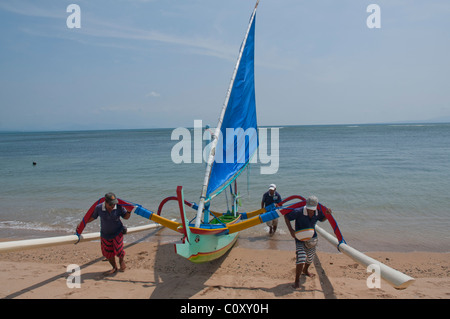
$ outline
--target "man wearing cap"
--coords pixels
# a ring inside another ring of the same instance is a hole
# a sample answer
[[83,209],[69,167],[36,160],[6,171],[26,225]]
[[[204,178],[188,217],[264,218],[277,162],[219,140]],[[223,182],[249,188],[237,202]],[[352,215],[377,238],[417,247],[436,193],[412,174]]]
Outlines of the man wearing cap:
[[[118,204],[118,200],[114,193],[107,193],[105,196],[105,201],[101,204],[97,205],[91,217],[87,222],[88,223],[96,219],[100,216],[101,228],[100,235],[101,233],[101,248],[103,256],[108,259],[113,269],[105,273],[105,275],[115,274],[117,270],[124,271],[126,267],[124,260],[125,252],[123,248],[123,234],[126,230],[120,218],[129,219],[130,213],[123,207]],[[115,256],[119,257],[119,261],[120,269],[117,268]]]
[[[280,194],[276,191],[276,185],[274,184],[270,184],[269,186],[269,190],[263,194],[261,205],[261,208],[264,208],[270,205],[274,204],[276,205],[282,201]],[[276,231],[278,223],[278,218],[276,218],[266,223],[269,228],[269,235],[274,235]]]
[[[302,273],[310,277],[315,276],[308,271],[309,267],[313,261],[316,252],[317,238],[317,234],[315,230],[315,226],[318,220],[322,222],[326,220],[325,215],[319,210],[317,210],[318,200],[316,196],[309,196],[306,201],[306,205],[303,207],[292,210],[292,211],[284,216],[286,224],[291,235],[295,239],[296,249],[296,274],[293,288],[298,288],[300,276]],[[295,219],[295,230],[292,228],[291,221]],[[331,210],[328,208],[325,214],[332,214]]]

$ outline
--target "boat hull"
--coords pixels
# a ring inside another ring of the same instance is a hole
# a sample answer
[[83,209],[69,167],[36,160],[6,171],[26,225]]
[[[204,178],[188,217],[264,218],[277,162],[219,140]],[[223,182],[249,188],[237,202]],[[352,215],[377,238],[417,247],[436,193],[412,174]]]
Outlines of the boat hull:
[[194,263],[202,263],[211,261],[221,257],[230,250],[238,239],[238,233],[234,234],[224,235],[215,236],[217,235],[206,235],[192,234],[191,241],[189,243],[186,238],[185,243],[175,244],[175,249],[176,253]]

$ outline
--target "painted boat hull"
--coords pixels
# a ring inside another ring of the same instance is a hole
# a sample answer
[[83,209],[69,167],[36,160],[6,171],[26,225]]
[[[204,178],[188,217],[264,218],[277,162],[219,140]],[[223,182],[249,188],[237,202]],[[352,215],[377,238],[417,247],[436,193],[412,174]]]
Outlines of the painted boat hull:
[[185,243],[175,244],[175,249],[176,253],[194,263],[202,263],[211,261],[221,257],[233,247],[238,238],[238,233],[233,234],[216,236],[214,235],[199,235],[193,234],[191,238],[192,243],[185,240]]
[[[238,237],[238,233],[229,234],[222,232],[218,234],[213,231],[208,233],[207,229],[196,228],[191,226],[186,216],[184,197],[182,187],[178,185],[177,190],[177,197],[182,221],[181,226],[179,229],[184,235],[181,243],[175,245],[175,249],[176,253],[194,263],[200,263],[212,261],[224,255],[228,250],[232,248]],[[204,230],[207,234],[201,234]]]

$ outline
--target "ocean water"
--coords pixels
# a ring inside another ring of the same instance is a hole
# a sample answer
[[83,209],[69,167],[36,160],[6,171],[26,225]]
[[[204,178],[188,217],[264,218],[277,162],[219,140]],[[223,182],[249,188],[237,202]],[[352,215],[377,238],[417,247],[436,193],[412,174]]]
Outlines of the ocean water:
[[[377,125],[354,125],[296,126],[279,128],[279,164],[276,174],[261,174],[261,168],[269,165],[261,162],[253,164],[240,177],[238,186],[242,199],[241,212],[259,209],[262,195],[271,183],[277,184],[277,191],[284,197],[296,194],[304,196],[316,195],[321,203],[331,208],[347,243],[357,249],[364,251],[450,251],[450,124],[381,124]],[[172,149],[178,141],[171,139],[172,129],[151,129],[147,130],[119,130],[103,131],[0,133],[0,240],[44,237],[73,234],[76,226],[92,204],[107,192],[112,191],[120,198],[141,204],[149,210],[156,211],[160,202],[166,197],[175,195],[176,187],[182,184],[186,200],[198,202],[205,168],[205,163],[173,163],[171,156]],[[280,219],[277,234],[269,238],[267,226],[260,225],[244,231],[240,235],[238,245],[251,248],[294,249],[293,242],[288,233],[284,220]],[[130,235],[126,240],[177,242],[181,235],[169,230],[163,230],[155,234]],[[176,203],[168,203],[162,213],[163,216],[180,219]],[[227,205],[224,195],[213,201],[214,210],[227,210]],[[129,226],[141,225],[149,222],[135,214],[125,223]],[[330,244],[321,239],[318,250],[337,251]],[[88,224],[85,232],[99,231],[98,221]],[[319,225],[331,232],[326,222]],[[192,210],[188,213],[194,218],[196,212]]]

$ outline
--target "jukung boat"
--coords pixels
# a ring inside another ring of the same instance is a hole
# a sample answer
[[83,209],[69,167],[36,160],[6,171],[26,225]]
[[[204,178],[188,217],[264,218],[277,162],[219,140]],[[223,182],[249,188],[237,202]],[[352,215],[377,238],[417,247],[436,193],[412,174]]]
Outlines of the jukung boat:
[[[258,139],[254,76],[254,52],[256,12],[259,1],[257,1],[249,22],[239,53],[224,103],[221,110],[217,126],[208,145],[210,149],[203,184],[201,190],[200,200],[198,204],[184,199],[182,186],[177,187],[176,196],[168,197],[161,202],[156,213],[131,202],[121,201],[122,205],[131,211],[182,234],[182,239],[180,243],[175,244],[176,253],[195,263],[207,262],[218,258],[225,254],[233,245],[236,241],[240,231],[280,217],[295,208],[304,206],[306,201],[302,196],[295,195],[287,198],[278,206],[274,205],[250,212],[238,212],[237,178],[248,165],[258,146]],[[221,213],[212,210],[212,200],[222,192],[230,190],[232,210]],[[177,201],[182,222],[175,222],[160,215],[167,201]],[[343,240],[341,233],[333,217],[326,214],[339,240]],[[186,208],[190,207],[196,211],[196,217],[191,220],[187,217]],[[93,205],[84,219],[86,221],[97,204],[102,203],[101,199]],[[85,222],[81,222],[77,233],[81,234]],[[326,210],[325,206],[319,205],[319,209]]]

